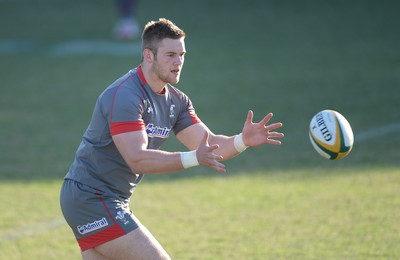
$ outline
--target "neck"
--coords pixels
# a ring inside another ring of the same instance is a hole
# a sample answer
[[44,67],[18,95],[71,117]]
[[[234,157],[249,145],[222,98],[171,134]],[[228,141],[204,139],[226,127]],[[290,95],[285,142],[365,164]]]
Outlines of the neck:
[[151,69],[151,65],[149,64],[143,64],[142,62],[141,66],[142,72],[145,79],[147,83],[150,87],[155,93],[161,94],[165,93],[165,88],[167,85],[167,83],[163,81],[160,80]]

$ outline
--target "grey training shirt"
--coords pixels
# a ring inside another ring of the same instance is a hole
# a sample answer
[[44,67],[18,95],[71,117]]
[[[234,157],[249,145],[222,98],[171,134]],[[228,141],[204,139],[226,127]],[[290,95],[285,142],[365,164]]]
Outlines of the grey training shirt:
[[74,160],[65,178],[74,180],[103,191],[115,193],[122,199],[129,199],[134,189],[143,176],[140,172],[132,172],[117,149],[112,139],[112,135],[141,130],[146,130],[149,149],[158,149],[172,131],[176,134],[187,127],[200,122],[188,96],[171,85],[167,85],[162,94],[154,93],[147,83],[139,66],[133,69],[106,88],[97,100],[90,123],[84,134]]

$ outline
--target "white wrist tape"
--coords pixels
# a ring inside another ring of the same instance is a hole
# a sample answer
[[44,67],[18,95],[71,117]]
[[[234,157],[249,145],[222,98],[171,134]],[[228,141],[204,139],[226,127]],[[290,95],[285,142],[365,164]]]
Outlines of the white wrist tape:
[[242,133],[241,133],[237,135],[235,135],[234,140],[234,146],[236,150],[240,153],[247,149],[248,146],[245,145],[243,139]]
[[185,152],[181,152],[180,155],[181,162],[183,166],[185,169],[188,168],[199,165],[199,163],[197,159],[196,150],[192,150],[194,151]]

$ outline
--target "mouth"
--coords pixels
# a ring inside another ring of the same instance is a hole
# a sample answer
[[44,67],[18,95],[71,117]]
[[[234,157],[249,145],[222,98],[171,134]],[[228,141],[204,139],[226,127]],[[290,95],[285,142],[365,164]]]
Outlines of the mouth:
[[171,70],[172,73],[177,76],[180,74],[180,69],[174,69],[176,70]]

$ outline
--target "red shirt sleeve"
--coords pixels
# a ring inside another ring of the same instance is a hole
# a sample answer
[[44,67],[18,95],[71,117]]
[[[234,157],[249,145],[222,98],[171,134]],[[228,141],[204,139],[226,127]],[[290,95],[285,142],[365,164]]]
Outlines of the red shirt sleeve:
[[136,121],[126,122],[112,122],[110,127],[110,131],[111,135],[112,136],[123,133],[136,131],[145,130],[144,120],[140,119]]

